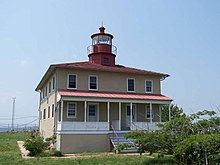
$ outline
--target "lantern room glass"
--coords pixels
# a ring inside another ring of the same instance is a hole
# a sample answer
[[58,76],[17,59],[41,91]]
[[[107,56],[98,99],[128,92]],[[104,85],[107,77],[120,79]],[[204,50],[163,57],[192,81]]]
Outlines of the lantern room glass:
[[93,45],[98,44],[105,44],[112,45],[112,40],[110,36],[104,35],[100,35],[93,37],[92,42]]

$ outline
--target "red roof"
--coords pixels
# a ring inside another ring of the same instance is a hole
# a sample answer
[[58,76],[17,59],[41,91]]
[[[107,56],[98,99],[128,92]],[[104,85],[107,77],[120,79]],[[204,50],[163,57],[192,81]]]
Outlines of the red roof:
[[124,99],[133,99],[150,100],[168,101],[172,101],[172,99],[163,95],[150,94],[146,94],[128,93],[122,93],[110,92],[106,92],[88,91],[82,91],[64,90],[60,90],[59,93],[61,96],[78,97],[82,97],[103,98],[107,98]]
[[155,72],[144,70],[129,67],[121,66],[123,65],[107,66],[90,62],[77,62],[75,63],[69,63],[57,64],[51,65],[52,67],[63,68],[73,68],[78,69],[95,70],[107,71],[114,72],[121,72],[128,73],[143,74],[158,75],[164,77],[164,78],[169,76],[168,74],[158,73],[160,72]]

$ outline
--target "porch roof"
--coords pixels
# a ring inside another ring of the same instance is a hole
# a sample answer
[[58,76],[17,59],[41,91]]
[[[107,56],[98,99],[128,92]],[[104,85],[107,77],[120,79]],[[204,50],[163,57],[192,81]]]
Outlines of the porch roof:
[[68,97],[82,97],[97,98],[101,98],[118,99],[131,99],[146,100],[150,100],[167,101],[172,101],[172,99],[166,96],[159,94],[148,94],[130,93],[125,93],[111,92],[107,92],[89,91],[83,91],[65,90],[61,90],[59,91],[58,91],[61,97],[63,96],[63,97],[67,96]]

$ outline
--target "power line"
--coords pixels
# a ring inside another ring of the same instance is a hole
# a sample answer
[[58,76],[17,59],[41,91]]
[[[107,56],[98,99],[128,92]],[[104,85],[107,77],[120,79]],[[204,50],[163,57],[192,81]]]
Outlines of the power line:
[[[38,119],[38,116],[26,116],[24,117],[20,117],[14,118],[14,120],[28,118],[36,118],[37,117]],[[11,120],[11,118],[0,118],[0,120]]]

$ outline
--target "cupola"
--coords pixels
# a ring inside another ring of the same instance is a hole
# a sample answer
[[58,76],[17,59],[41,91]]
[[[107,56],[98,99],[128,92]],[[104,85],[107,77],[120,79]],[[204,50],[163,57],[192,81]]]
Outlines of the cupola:
[[105,29],[102,25],[99,29],[101,31],[98,33],[94,33],[96,34],[91,35],[92,41],[92,45],[91,45],[87,48],[89,60],[90,62],[103,65],[111,66],[115,66],[115,59],[117,51],[117,48],[113,45],[112,44],[113,35],[106,33],[105,34]]

